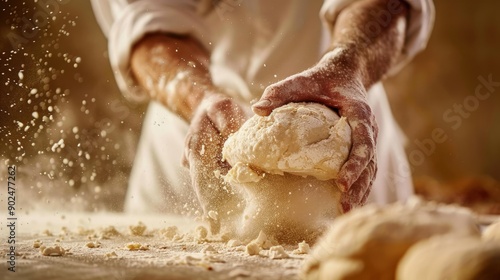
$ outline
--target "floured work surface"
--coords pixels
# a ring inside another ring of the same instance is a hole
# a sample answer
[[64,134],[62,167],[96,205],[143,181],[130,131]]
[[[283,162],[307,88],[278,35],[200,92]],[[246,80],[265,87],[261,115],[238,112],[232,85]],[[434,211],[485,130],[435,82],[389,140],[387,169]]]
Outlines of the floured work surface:
[[[279,248],[262,248],[257,255],[250,255],[245,245],[224,235],[213,236],[207,235],[206,228],[188,219],[167,216],[111,214],[110,213],[36,214],[31,213],[19,216],[16,243],[16,272],[9,272],[5,260],[0,266],[0,279],[228,279],[298,279],[298,272],[303,260],[307,255],[299,250],[297,245],[283,246],[286,254]],[[5,242],[0,249],[3,257],[9,252]],[[2,237],[6,234],[5,226],[2,226]]]

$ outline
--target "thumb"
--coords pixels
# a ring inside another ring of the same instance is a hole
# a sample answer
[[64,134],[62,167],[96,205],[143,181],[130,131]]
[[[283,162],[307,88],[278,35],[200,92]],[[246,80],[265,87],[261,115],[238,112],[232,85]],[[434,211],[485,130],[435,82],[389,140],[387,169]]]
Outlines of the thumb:
[[318,98],[314,95],[317,93],[317,85],[312,81],[306,77],[299,75],[294,75],[284,80],[269,86],[265,90],[260,100],[252,106],[254,113],[263,116],[267,116],[275,109],[286,104],[293,102],[298,102],[313,101]]

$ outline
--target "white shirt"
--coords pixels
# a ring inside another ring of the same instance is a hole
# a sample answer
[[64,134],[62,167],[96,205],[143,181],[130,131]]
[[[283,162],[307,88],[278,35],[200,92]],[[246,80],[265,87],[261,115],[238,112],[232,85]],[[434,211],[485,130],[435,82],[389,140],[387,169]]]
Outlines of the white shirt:
[[[130,75],[129,59],[131,47],[147,33],[158,32],[166,32],[180,34],[188,34],[201,42],[212,51],[212,63],[215,69],[222,69],[233,71],[241,77],[252,95],[247,97],[248,92],[240,92],[245,99],[258,98],[266,86],[313,66],[327,46],[337,16],[342,9],[357,0],[223,0],[219,1],[205,0],[92,0],[97,19],[109,41],[109,54],[112,67],[118,84],[123,93],[130,97],[139,97],[143,94]],[[403,54],[397,69],[425,47],[430,35],[434,19],[434,8],[431,0],[405,0],[411,5],[411,9]],[[216,84],[220,82],[217,74],[212,72]]]

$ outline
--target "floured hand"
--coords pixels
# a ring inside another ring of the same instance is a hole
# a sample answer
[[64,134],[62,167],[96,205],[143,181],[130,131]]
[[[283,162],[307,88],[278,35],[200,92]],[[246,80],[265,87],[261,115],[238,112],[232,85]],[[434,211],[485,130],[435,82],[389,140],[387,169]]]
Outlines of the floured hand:
[[[232,192],[231,187],[225,184],[221,174],[226,174],[230,166],[226,163],[222,161],[222,147],[228,136],[239,128],[246,119],[244,112],[233,100],[222,95],[211,95],[203,101],[195,113],[193,118],[186,138],[183,162],[190,170],[192,184],[199,201],[204,211],[204,217],[210,224],[211,230],[214,234],[218,232],[220,228],[220,221],[229,218],[239,200]],[[216,217],[213,213],[217,213]]]
[[260,115],[268,115],[276,108],[291,102],[317,102],[338,110],[339,114],[346,118],[352,130],[352,147],[348,159],[342,167],[338,175],[337,184],[342,192],[341,203],[345,213],[354,207],[363,205],[366,201],[376,174],[377,167],[376,162],[376,141],[378,129],[370,107],[367,102],[366,91],[361,78],[361,74],[357,66],[349,61],[349,55],[345,55],[346,50],[338,49],[328,54],[314,67],[267,87],[260,101],[253,105],[254,112]]

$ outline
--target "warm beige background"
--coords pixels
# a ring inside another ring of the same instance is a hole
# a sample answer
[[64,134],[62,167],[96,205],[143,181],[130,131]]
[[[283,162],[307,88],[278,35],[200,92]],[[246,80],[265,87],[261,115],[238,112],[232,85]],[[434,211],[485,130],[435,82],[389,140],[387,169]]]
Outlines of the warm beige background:
[[[1,2],[0,32],[1,36],[0,66],[1,84],[0,121],[1,157],[19,166],[18,179],[22,184],[24,197],[58,209],[63,205],[80,209],[121,209],[124,192],[140,129],[144,106],[132,104],[123,99],[116,88],[106,55],[106,42],[95,21],[88,1],[69,0],[59,6],[61,13],[47,24],[38,23],[39,29],[23,44],[24,50],[15,53],[9,39],[14,34],[22,34],[21,30],[27,19],[31,21],[42,8],[35,3]],[[443,143],[437,143],[433,152],[411,165],[415,176],[429,175],[442,180],[458,179],[470,176],[485,175],[500,179],[500,87],[496,88],[488,99],[480,102],[476,110],[454,130],[451,123],[443,119],[444,113],[474,94],[480,76],[492,75],[493,80],[500,81],[500,10],[500,2],[494,0],[472,1],[441,0],[436,2],[437,14],[435,29],[427,50],[421,54],[398,75],[389,79],[386,83],[394,112],[409,140],[408,152],[424,152],[414,143],[431,137],[434,129],[442,129],[448,139]],[[17,85],[20,69],[24,69],[23,86]],[[51,149],[61,138],[65,139],[64,147]],[[34,87],[40,95],[28,94]],[[39,112],[39,118],[33,118],[32,111]],[[78,56],[82,61],[74,68]],[[21,121],[24,125],[21,129],[16,121]],[[47,108],[57,105],[51,113]],[[51,115],[53,120],[42,119]],[[74,127],[79,127],[75,134]]]

